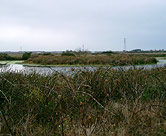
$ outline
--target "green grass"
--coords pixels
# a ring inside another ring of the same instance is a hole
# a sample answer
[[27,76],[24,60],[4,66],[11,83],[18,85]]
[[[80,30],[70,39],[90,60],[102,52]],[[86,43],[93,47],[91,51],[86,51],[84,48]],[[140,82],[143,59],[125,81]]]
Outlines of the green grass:
[[21,64],[25,61],[19,61],[21,60],[15,61],[16,60],[12,61],[8,61],[4,60],[5,61],[0,61],[0,64]]
[[166,57],[156,57],[157,60],[166,60]]
[[10,134],[18,136],[21,135],[44,135],[55,136],[65,135],[70,136],[75,135],[79,135],[83,136],[88,134],[101,136],[106,135],[155,135],[166,135],[166,113],[165,115],[166,107],[166,68],[159,68],[150,70],[136,69],[132,69],[125,71],[121,69],[117,70],[101,68],[90,71],[87,70],[83,71],[75,71],[72,67],[70,76],[56,72],[50,75],[42,75],[35,73],[25,74],[27,73],[12,73],[8,72],[0,74],[0,109],[1,113],[0,115],[1,129],[0,134]]

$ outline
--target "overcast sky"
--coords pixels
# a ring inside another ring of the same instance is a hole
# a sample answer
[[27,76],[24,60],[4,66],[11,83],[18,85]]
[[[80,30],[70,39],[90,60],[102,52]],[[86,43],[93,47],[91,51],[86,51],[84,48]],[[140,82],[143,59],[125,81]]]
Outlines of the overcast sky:
[[73,50],[78,50],[84,44],[85,48],[91,51],[110,50],[123,50],[124,48],[123,40],[125,36],[127,40],[127,50],[130,50],[138,48],[146,50],[155,49],[166,49],[166,0],[0,0],[0,51],[18,51],[22,49],[26,51],[39,50],[50,51]]

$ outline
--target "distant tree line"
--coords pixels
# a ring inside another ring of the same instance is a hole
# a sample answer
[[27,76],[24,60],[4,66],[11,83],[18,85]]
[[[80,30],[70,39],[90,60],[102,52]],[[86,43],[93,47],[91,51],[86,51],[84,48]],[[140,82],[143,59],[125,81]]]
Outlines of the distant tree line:
[[18,58],[9,56],[9,55],[5,53],[1,53],[0,56],[0,60],[18,60]]
[[15,57],[11,56],[6,53],[0,53],[0,60],[26,60],[31,56],[32,52],[26,52],[21,56],[23,57]]

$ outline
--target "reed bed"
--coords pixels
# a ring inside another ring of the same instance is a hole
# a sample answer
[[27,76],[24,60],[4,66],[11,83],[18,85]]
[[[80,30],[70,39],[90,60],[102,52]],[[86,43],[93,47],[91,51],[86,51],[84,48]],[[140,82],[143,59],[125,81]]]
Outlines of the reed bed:
[[30,74],[5,72],[0,74],[0,133],[2,135],[23,136],[21,135],[30,136],[76,136],[107,136],[114,135],[112,136],[141,135],[166,135],[166,75],[166,68],[159,68],[150,70],[136,69],[132,69],[125,71],[122,69],[117,70],[101,68],[90,71],[87,70],[75,72],[75,68],[71,68],[71,74],[67,75],[56,72],[50,75],[41,75],[35,72]]
[[71,56],[66,56],[48,55],[34,55],[29,58],[25,63],[37,64],[48,65],[113,65],[111,66],[120,65],[135,65],[148,64],[157,63],[157,60],[152,56],[147,55],[131,54],[114,54],[110,55],[89,55]]

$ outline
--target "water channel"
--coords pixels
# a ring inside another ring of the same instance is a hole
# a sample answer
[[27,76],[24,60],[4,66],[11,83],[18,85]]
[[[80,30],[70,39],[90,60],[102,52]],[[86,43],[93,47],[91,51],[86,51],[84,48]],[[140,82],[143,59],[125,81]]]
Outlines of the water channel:
[[[24,72],[26,73],[35,72],[43,74],[48,74],[56,71],[64,73],[69,73],[71,72],[71,68],[73,68],[76,70],[74,71],[81,70],[93,70],[99,67],[95,66],[53,66],[49,67],[39,66],[28,66],[21,64],[16,64],[12,62],[8,62],[4,65],[1,65],[5,62],[4,61],[0,61],[1,66],[0,67],[0,72],[12,71],[13,72]],[[156,64],[141,65],[129,66],[115,66],[110,68],[117,69],[121,68],[127,70],[131,68],[138,68],[149,69],[162,67],[166,67],[166,60],[160,59],[158,59],[158,63]]]

